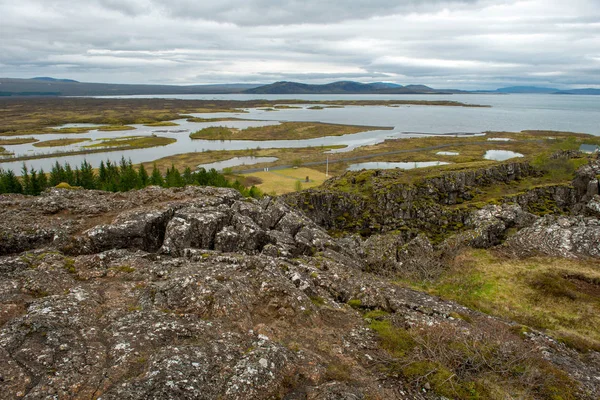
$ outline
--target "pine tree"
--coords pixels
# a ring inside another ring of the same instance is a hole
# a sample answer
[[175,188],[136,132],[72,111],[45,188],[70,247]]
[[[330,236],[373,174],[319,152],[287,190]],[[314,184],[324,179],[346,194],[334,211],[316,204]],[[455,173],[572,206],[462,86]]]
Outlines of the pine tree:
[[2,186],[4,187],[5,193],[23,193],[23,188],[21,183],[19,179],[15,175],[13,171],[9,169],[1,176],[2,182]]
[[49,183],[51,186],[55,186],[65,181],[65,175],[63,167],[57,161],[53,166],[51,170],[50,175]]
[[46,174],[42,168],[39,172],[38,175],[38,181],[41,191],[44,191],[49,186],[48,181]]
[[186,167],[183,174],[182,178],[185,185],[190,185],[194,183],[194,179],[193,174],[190,167]]
[[79,180],[78,186],[82,186],[83,188],[90,189],[96,189],[96,178],[92,167],[85,159],[81,165]]
[[164,178],[163,177],[158,168],[156,164],[154,164],[153,167],[152,173],[150,179],[150,184],[152,185],[161,186],[165,186]]
[[138,169],[138,173],[139,187],[141,188],[145,187],[149,185],[149,177],[143,165],[144,164],[140,164]]
[[63,178],[63,182],[65,182],[69,184],[70,185],[75,186],[76,182],[75,175],[69,163],[65,163],[64,170]]
[[28,168],[27,168],[26,164],[23,164],[21,175],[21,177],[23,188],[23,193],[28,195],[32,195],[33,191],[31,179]]

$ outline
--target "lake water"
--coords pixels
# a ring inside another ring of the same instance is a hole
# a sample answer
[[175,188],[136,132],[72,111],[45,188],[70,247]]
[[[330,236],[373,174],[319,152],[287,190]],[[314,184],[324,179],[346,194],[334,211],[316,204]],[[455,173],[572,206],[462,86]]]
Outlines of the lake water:
[[[341,152],[378,143],[388,138],[415,137],[427,135],[440,135],[467,136],[490,131],[519,131],[529,129],[571,131],[600,135],[600,96],[542,95],[495,95],[474,94],[470,95],[189,95],[167,96],[120,96],[124,98],[147,98],[151,97],[217,100],[286,99],[321,100],[452,100],[466,103],[491,105],[491,108],[475,108],[413,105],[396,107],[376,106],[353,106],[315,110],[307,107],[272,111],[253,109],[246,113],[227,113],[195,114],[203,118],[222,117],[244,118],[252,121],[239,121],[192,123],[182,120],[175,121],[181,126],[171,127],[146,127],[135,124],[136,130],[116,132],[92,132],[75,135],[71,134],[31,135],[41,140],[84,137],[95,139],[137,135],[157,135],[176,138],[178,142],[161,147],[26,161],[27,165],[36,169],[43,168],[47,171],[56,160],[78,166],[84,158],[94,166],[98,166],[101,160],[118,161],[121,157],[130,158],[135,163],[150,161],[169,155],[210,150],[297,147],[343,145],[347,147],[333,151]],[[191,140],[188,133],[210,126],[224,126],[242,129],[246,127],[278,124],[281,121],[316,121],[329,123],[350,124],[393,127],[393,130],[370,131],[356,134],[297,141],[284,140],[258,141],[221,141]],[[37,148],[29,144],[3,147],[17,155],[35,154],[74,150],[91,143],[90,142],[56,148]],[[22,162],[0,162],[0,168],[20,170]]]

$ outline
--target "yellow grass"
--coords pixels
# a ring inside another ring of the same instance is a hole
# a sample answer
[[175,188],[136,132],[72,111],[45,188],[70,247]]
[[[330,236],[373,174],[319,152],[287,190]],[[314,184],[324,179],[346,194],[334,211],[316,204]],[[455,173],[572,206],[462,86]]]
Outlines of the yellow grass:
[[[309,188],[321,185],[327,178],[324,173],[310,168],[290,168],[292,169],[277,170],[266,172],[260,172],[242,175],[246,177],[256,177],[262,180],[261,184],[255,185],[265,193],[271,194],[275,193],[276,195],[292,192],[296,190],[297,182],[301,183],[303,189]],[[309,182],[305,182],[307,175],[309,178]]]

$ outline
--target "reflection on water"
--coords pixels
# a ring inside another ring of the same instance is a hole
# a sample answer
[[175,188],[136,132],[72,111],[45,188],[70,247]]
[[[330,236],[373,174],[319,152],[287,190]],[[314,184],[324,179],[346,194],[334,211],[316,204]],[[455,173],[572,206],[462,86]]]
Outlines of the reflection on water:
[[450,163],[438,161],[431,161],[429,162],[368,162],[349,165],[348,170],[351,171],[356,171],[364,169],[410,169],[428,167],[433,166],[446,165]]
[[435,154],[439,155],[456,156],[460,154],[459,152],[444,151],[440,151]]
[[198,168],[203,168],[209,170],[213,168],[219,171],[228,168],[236,166],[247,165],[251,165],[261,163],[273,162],[279,159],[276,157],[235,157],[230,159],[213,163],[205,164],[198,165]]
[[511,151],[505,150],[489,150],[485,152],[484,158],[488,160],[501,161],[507,160],[513,158],[520,157],[524,157],[524,155],[522,154]]
[[513,139],[509,138],[489,138],[486,140],[491,141],[501,141],[506,142],[513,141]]

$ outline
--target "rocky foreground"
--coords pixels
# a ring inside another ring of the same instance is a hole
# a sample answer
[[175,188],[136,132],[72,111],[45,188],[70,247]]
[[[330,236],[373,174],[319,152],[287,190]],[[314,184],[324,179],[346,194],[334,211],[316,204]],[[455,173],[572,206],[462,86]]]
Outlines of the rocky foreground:
[[[559,257],[600,257],[599,199],[590,183],[578,200],[585,200],[578,215],[538,217],[515,205],[490,205],[465,219],[465,229],[437,247],[422,235],[407,240],[382,234],[363,239],[358,236],[336,239],[299,211],[276,199],[243,199],[236,190],[209,188],[162,189],[154,187],[118,194],[97,191],[50,189],[38,197],[12,195],[0,197],[0,399],[119,399],[435,399],[467,396],[468,386],[455,387],[453,375],[432,384],[409,367],[434,364],[434,357],[443,357],[456,364],[464,382],[477,373],[505,379],[508,386],[521,384],[522,398],[593,399],[600,397],[600,355],[596,352],[580,353],[537,331],[491,317],[393,283],[394,270],[409,269],[425,276],[443,267],[439,254],[451,252],[459,246],[493,246],[511,227],[519,230],[501,245],[507,254],[543,253]],[[377,326],[402,328],[411,333],[406,346]],[[472,386],[472,393],[492,393],[497,382],[490,379],[487,389]]]

